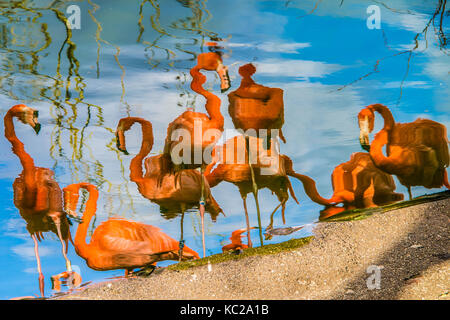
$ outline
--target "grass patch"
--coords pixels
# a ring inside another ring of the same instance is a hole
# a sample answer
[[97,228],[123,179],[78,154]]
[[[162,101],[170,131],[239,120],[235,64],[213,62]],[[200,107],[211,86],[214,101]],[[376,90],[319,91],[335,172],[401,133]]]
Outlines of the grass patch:
[[214,264],[232,260],[238,260],[247,257],[258,255],[265,255],[274,254],[285,251],[289,251],[300,247],[309,243],[313,239],[313,235],[305,238],[293,239],[285,242],[274,244],[265,245],[261,247],[249,248],[244,250],[241,254],[225,253],[212,255],[201,259],[182,262],[168,266],[167,268],[170,270],[185,270],[193,267],[207,265],[209,260],[210,264]]
[[424,203],[432,202],[445,199],[450,198],[450,191],[444,191],[437,193],[432,194],[428,194],[412,199],[413,200],[399,202],[392,204],[378,207],[374,208],[358,209],[348,210],[327,218],[319,220],[325,222],[348,221],[361,220],[375,213],[382,213],[402,208],[404,208]]

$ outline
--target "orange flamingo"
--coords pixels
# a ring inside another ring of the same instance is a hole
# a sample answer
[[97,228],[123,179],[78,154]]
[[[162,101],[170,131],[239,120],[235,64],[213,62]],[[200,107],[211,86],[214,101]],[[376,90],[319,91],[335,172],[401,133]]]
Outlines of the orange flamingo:
[[89,243],[86,243],[86,236],[91,219],[96,213],[99,193],[94,185],[87,183],[75,183],[64,188],[64,200],[66,211],[77,217],[76,208],[79,196],[79,189],[83,188],[89,192],[89,198],[86,203],[85,210],[82,215],[82,221],[76,231],[74,247],[78,255],[86,260],[87,265],[92,269],[102,271],[106,270],[125,269],[126,276],[136,268],[154,267],[158,261],[183,259],[199,259],[198,254],[186,245],[179,258],[180,249],[177,241],[166,234],[156,227],[120,218],[111,218],[101,224],[94,230]]
[[[182,168],[196,168],[205,163],[204,159],[196,159],[195,154],[203,155],[204,150],[210,146],[214,145],[220,137],[220,135],[223,130],[224,118],[220,110],[221,101],[216,95],[204,89],[202,85],[206,82],[206,78],[199,70],[216,71],[220,78],[221,82],[221,91],[224,92],[230,87],[230,83],[228,74],[227,67],[223,65],[221,55],[215,52],[200,53],[197,58],[197,64],[189,71],[193,79],[191,83],[191,89],[195,92],[200,94],[206,98],[206,103],[205,107],[208,114],[197,112],[190,110],[186,111],[169,124],[164,149],[164,154],[171,158],[175,148],[179,143],[187,145],[187,149],[191,151],[190,163],[182,163]],[[180,129],[185,130],[189,133],[189,137],[181,140],[176,138]],[[215,134],[204,134],[208,131]]]
[[[193,67],[190,71],[192,77],[191,88],[194,92],[198,93],[205,97],[206,101],[205,108],[208,114],[197,112],[190,110],[186,111],[169,124],[164,149],[164,155],[168,160],[164,160],[168,166],[170,171],[177,171],[183,169],[190,169],[199,167],[203,176],[204,165],[208,162],[203,157],[205,150],[212,147],[220,137],[223,130],[224,118],[220,110],[221,101],[217,96],[203,88],[203,85],[206,81],[206,77],[200,72],[201,70],[214,71],[218,74],[221,82],[221,93],[229,89],[230,83],[227,67],[223,65],[222,61],[221,54],[217,52],[200,53],[197,58],[197,65]],[[199,205],[199,209],[202,220],[202,230],[204,230],[203,219],[204,214],[205,192],[204,180],[201,178],[201,193]],[[181,152],[176,152],[177,147],[181,147]],[[205,247],[203,244],[203,254],[205,257]],[[204,232],[202,231],[203,242],[204,244]],[[188,155],[184,155],[184,151],[188,151]],[[178,158],[183,158],[179,164]],[[175,154],[177,159],[172,158]],[[216,44],[212,43],[210,45],[214,46]]]
[[[71,291],[82,283],[82,279],[80,275],[79,276],[76,272],[70,273],[69,272],[65,271],[59,274],[58,274],[51,277],[53,290],[57,292],[61,292],[61,287],[64,281],[66,282]],[[61,280],[61,279],[65,279],[66,280]]]
[[[281,130],[284,120],[283,90],[278,88],[270,88],[255,83],[251,77],[255,73],[256,69],[252,64],[247,64],[239,68],[239,73],[243,77],[239,88],[228,95],[229,103],[229,113],[233,121],[235,127],[245,131],[245,142],[249,150],[249,137],[252,135],[260,136],[260,129],[270,130],[267,133],[267,143],[263,149],[272,149],[272,133],[270,129],[279,129],[279,135],[283,142],[286,142]],[[260,211],[258,197],[258,190],[265,187],[259,185],[255,178],[254,166],[250,161],[248,167],[251,179],[252,189],[256,204],[257,214],[260,231],[260,240],[262,245],[262,232],[260,222]]]
[[[248,228],[242,228],[244,229],[240,229],[233,231],[231,236],[229,239],[231,240],[231,244],[226,245],[222,247],[222,249],[223,253],[230,251],[238,251],[243,250],[248,248],[248,245],[242,243],[242,233],[247,232],[248,232]],[[254,227],[253,227],[249,229],[254,229]]]
[[66,263],[66,269],[68,274],[73,274],[70,261],[67,256],[68,244],[68,240],[72,241],[70,233],[69,221],[63,209],[62,202],[62,193],[60,188],[54,177],[54,172],[47,168],[35,167],[33,158],[25,151],[24,145],[16,136],[14,127],[13,118],[18,118],[22,123],[30,125],[38,135],[41,127],[38,121],[38,111],[22,104],[18,104],[9,109],[4,118],[5,136],[11,144],[13,153],[18,157],[22,165],[23,170],[19,176],[13,183],[14,197],[14,204],[19,210],[20,214],[27,224],[27,229],[34,243],[34,250],[37,262],[37,267],[39,275],[39,286],[41,295],[44,296],[44,277],[42,271],[38,248],[38,243],[44,238],[42,233],[51,231],[57,235],[62,245],[62,253]]
[[[298,201],[293,190],[285,169],[284,160],[284,156],[280,156],[276,150],[275,144],[271,144],[271,150],[266,150],[263,146],[265,140],[251,136],[247,137],[240,135],[226,141],[225,144],[215,147],[213,151],[213,160],[206,168],[205,175],[211,188],[223,181],[225,181],[235,184],[239,189],[243,201],[248,231],[250,228],[246,200],[247,194],[253,192],[258,209],[259,205],[257,199],[255,188],[260,189],[267,188],[276,194],[280,203],[273,211],[271,215],[271,224],[273,224],[273,215],[281,206],[282,210],[283,224],[285,221],[284,215],[285,211],[285,206],[290,194],[298,204]],[[258,214],[258,221],[260,232],[260,240],[262,245],[262,234],[260,217]],[[254,150],[254,155],[249,159],[248,150]],[[247,233],[248,243],[251,248],[252,244],[249,233]],[[223,159],[219,164],[219,156]]]
[[[370,156],[377,167],[386,172],[397,176],[401,184],[407,187],[410,199],[412,199],[411,186],[423,186],[427,188],[438,188],[445,186],[450,189],[446,168],[449,164],[449,153],[446,127],[438,122],[426,119],[418,119],[410,123],[396,123],[388,107],[380,104],[372,104],[362,109],[358,115],[360,131],[360,143],[363,148],[370,151]],[[384,118],[384,128],[376,134],[373,142],[369,144],[369,135],[374,129],[374,112],[378,112]],[[383,153],[383,146],[386,146],[386,157]]]
[[[258,188],[267,188],[277,195],[280,203],[271,213],[269,226],[265,229],[270,231],[273,227],[273,216],[281,205],[283,222],[285,224],[285,206],[290,194],[298,204],[297,199],[290,183],[289,176],[300,180],[308,197],[313,201],[327,207],[321,214],[321,219],[352,208],[364,208],[388,204],[403,199],[403,195],[395,192],[395,184],[392,176],[375,167],[368,153],[358,153],[352,154],[350,161],[337,166],[332,173],[332,180],[334,192],[330,199],[323,198],[317,190],[315,181],[308,176],[294,172],[292,159],[285,155],[278,155],[278,164],[273,171],[268,174],[261,174],[261,169],[267,168],[268,161],[264,161],[265,165],[263,165],[262,153],[258,153],[258,162],[255,166],[255,180]],[[243,135],[229,140],[222,146],[216,147],[213,152],[213,162],[207,167],[205,173],[209,184],[211,188],[223,181],[230,182],[238,186],[244,205],[247,225],[249,228],[249,222],[246,204],[246,195],[251,192],[253,187],[247,153],[245,153],[245,162],[238,162],[238,150],[245,147]],[[217,164],[219,160],[219,152],[226,163]],[[255,143],[259,138],[250,137],[250,143]],[[234,158],[227,156],[227,152],[233,152]],[[335,207],[339,204],[343,204],[343,207]],[[277,154],[272,149],[272,155]],[[261,144],[257,150],[261,150]],[[249,238],[249,247],[251,243]]]
[[[356,208],[366,208],[384,205],[403,200],[403,195],[399,193],[394,192],[396,188],[394,180],[391,175],[377,168],[373,163],[368,153],[357,152],[351,155],[350,160],[335,167],[331,175],[333,190],[333,195],[330,201],[319,196],[315,186],[315,182],[307,176],[295,174],[303,183],[306,189],[310,189],[306,192],[314,202],[327,206],[327,208],[321,211],[320,220],[324,219],[344,211]],[[342,207],[330,206],[331,202],[335,204],[343,203]]]
[[233,121],[234,126],[245,131],[252,129],[256,130],[256,134],[261,129],[279,129],[281,140],[286,143],[285,138],[282,133],[281,129],[284,123],[284,113],[283,90],[279,88],[272,88],[263,86],[255,83],[251,76],[257,71],[252,63],[239,67],[239,74],[243,77],[239,88],[228,95],[229,103],[229,113]]
[[214,199],[204,176],[195,169],[184,169],[174,173],[170,169],[170,160],[163,155],[159,155],[150,157],[145,160],[146,174],[143,174],[142,165],[143,160],[151,151],[153,144],[153,131],[151,123],[145,119],[133,117],[128,117],[120,120],[118,124],[116,132],[118,149],[127,154],[125,142],[125,132],[130,129],[133,124],[137,122],[141,124],[143,139],[139,153],[132,160],[130,166],[130,179],[137,184],[139,191],[144,197],[161,206],[167,217],[170,218],[176,217],[181,211],[181,249],[183,246],[183,221],[185,211],[195,206],[200,202],[200,211],[202,227],[202,236],[203,248],[205,248],[204,231],[204,216],[205,210],[209,212],[213,221],[216,221],[217,216],[222,210]]

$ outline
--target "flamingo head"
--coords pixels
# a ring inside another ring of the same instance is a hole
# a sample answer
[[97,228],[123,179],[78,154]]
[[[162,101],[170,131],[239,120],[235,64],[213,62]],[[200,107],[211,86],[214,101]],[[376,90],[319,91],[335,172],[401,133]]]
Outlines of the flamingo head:
[[206,53],[202,53],[198,55],[197,64],[197,68],[212,71],[216,71],[219,76],[221,83],[221,91],[222,93],[228,90],[231,85],[227,66],[223,65],[221,55],[215,52],[208,52]]
[[38,121],[38,116],[39,112],[36,110],[23,104],[19,104],[12,107],[11,110],[17,117],[22,123],[30,125],[35,131],[37,135],[42,127]]
[[367,151],[370,151],[370,147],[369,134],[373,131],[374,127],[374,114],[372,110],[370,108],[366,107],[367,108],[362,109],[358,115],[358,120],[360,131],[360,143],[362,148]]
[[256,69],[254,65],[250,63],[244,65],[239,68],[239,73],[243,78],[247,78],[252,76],[256,71]]
[[[89,198],[88,202],[93,200],[95,204],[98,198],[98,191],[97,187],[87,182],[79,182],[81,183],[76,183],[66,186],[63,190],[63,194],[64,210],[70,218],[74,219],[77,223],[83,223],[83,219],[80,217],[76,211],[79,198],[79,192],[80,188],[89,191]],[[96,204],[92,211],[95,215],[96,208]],[[85,206],[90,206],[87,202]],[[86,207],[85,212],[89,211]]]
[[80,187],[75,184],[68,186],[63,189],[63,194],[64,210],[68,215],[69,217],[74,218],[78,218],[78,213],[77,215],[76,209],[79,197],[79,188]]
[[[186,246],[184,246],[183,250],[182,259],[180,260],[186,261],[184,260],[200,259],[200,257],[197,252],[193,250]],[[180,258],[179,257],[178,249],[177,251],[173,253],[176,255],[176,259]]]
[[126,148],[125,139],[125,135],[124,133],[129,130],[134,123],[135,122],[132,118],[128,117],[128,118],[121,118],[116,129],[116,144],[118,149],[122,152],[127,155],[129,154]]

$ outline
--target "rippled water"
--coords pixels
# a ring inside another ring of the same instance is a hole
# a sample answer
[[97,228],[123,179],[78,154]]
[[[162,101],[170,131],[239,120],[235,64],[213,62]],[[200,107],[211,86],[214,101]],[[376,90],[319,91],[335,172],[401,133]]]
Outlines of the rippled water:
[[[283,131],[288,143],[281,145],[281,152],[293,159],[295,170],[314,178],[321,196],[330,197],[332,193],[330,176],[335,166],[350,159],[351,153],[360,151],[357,115],[361,108],[371,103],[381,103],[390,107],[397,122],[409,122],[421,117],[432,119],[450,127],[449,57],[439,32],[448,33],[448,13],[433,16],[440,1],[255,1],[156,1],[28,1],[0,1],[0,51],[1,111],[3,116],[12,105],[24,103],[38,110],[42,131],[36,136],[29,127],[16,121],[16,131],[37,166],[52,169],[61,188],[76,182],[87,181],[99,187],[100,195],[95,226],[109,217],[120,216],[157,226],[177,240],[179,236],[179,219],[166,220],[159,214],[159,207],[143,197],[129,178],[129,162],[139,149],[141,134],[137,126],[127,133],[128,157],[117,150],[114,132],[119,119],[126,116],[139,116],[152,121],[155,139],[152,155],[162,151],[168,124],[190,106],[203,113],[205,100],[190,89],[189,69],[195,65],[197,54],[208,51],[205,43],[219,37],[224,52],[223,61],[228,67],[233,91],[240,85],[239,66],[251,62],[256,66],[255,81],[266,86],[282,88],[284,92],[285,120]],[[0,299],[39,294],[33,243],[13,201],[12,183],[23,169],[4,137],[0,142],[2,153],[0,163],[1,205],[4,210],[0,218]],[[246,227],[242,203],[237,187],[224,181],[211,191],[225,212],[214,224],[206,215],[206,234],[207,254],[219,253],[233,230]],[[306,197],[300,182],[291,178],[300,206],[291,199],[287,204],[286,227],[316,222],[322,207]],[[40,245],[40,254],[46,282],[46,295],[52,294],[50,276],[64,271],[64,261],[60,253],[60,243],[54,234],[47,233]],[[197,252],[202,253],[199,212],[193,211],[185,216],[185,243]],[[97,281],[107,277],[123,275],[123,270],[101,272],[90,270],[70,245],[69,257],[85,281]],[[227,93],[219,93],[219,78],[207,73],[208,80],[205,86],[221,98],[226,128],[234,128],[228,113]],[[270,213],[279,202],[266,188],[259,192],[263,226],[268,226]],[[66,9],[71,3],[81,7],[81,29],[68,30],[63,22]],[[370,5],[378,6],[381,13],[381,29],[368,29],[366,8]],[[265,243],[274,243],[312,234],[309,227],[288,236],[275,237]],[[257,224],[253,197],[249,194],[248,203],[252,226]],[[416,186],[413,190],[415,196],[432,191]],[[407,195],[406,190],[396,179],[397,191]],[[274,226],[282,226],[281,215],[277,212]],[[258,245],[258,230],[252,230],[253,242]],[[383,122],[377,117],[375,132],[381,128]]]

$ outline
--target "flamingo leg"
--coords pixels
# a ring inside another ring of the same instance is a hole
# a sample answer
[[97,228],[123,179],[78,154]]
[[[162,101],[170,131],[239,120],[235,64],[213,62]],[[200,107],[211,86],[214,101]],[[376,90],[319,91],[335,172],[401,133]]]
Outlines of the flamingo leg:
[[252,245],[250,231],[250,225],[249,218],[246,201],[246,195],[244,196],[242,196],[245,213],[246,219],[247,231],[248,247],[251,248],[252,248]]
[[202,238],[203,253],[203,257],[207,256],[206,255],[205,235],[204,226],[204,218],[205,208],[204,189],[204,178],[205,180],[204,173],[204,167],[202,164],[201,169],[201,193],[200,204],[199,209],[201,218]]
[[67,252],[66,248],[66,244],[62,236],[61,229],[61,223],[59,219],[55,222],[55,223],[59,240],[60,240],[62,247],[62,253],[64,258],[66,262],[66,269],[68,273],[71,273],[72,271],[71,263],[67,256],[66,252]]
[[408,188],[409,200],[412,200],[413,197],[412,196],[411,186],[408,186]]
[[444,171],[444,186],[448,188],[449,190],[450,188],[450,183],[449,183],[447,171]]
[[274,215],[276,212],[280,207],[281,205],[282,207],[283,202],[279,202],[281,203],[279,204],[278,205],[273,211],[271,214],[270,219],[270,223],[268,227],[267,225],[267,229],[272,229],[273,227],[273,219]]
[[38,242],[35,235],[31,235],[31,236],[34,242],[34,250],[36,258],[37,264],[37,268],[39,275],[39,285],[41,296],[44,297],[44,277],[42,273],[41,264],[39,255],[38,250]]
[[183,228],[184,218],[185,206],[183,205],[181,205],[181,209],[182,211],[181,215],[180,228],[180,233],[179,250],[179,261],[180,263],[183,255],[184,242],[183,235]]
[[125,269],[125,277],[128,277],[133,274],[133,269]]
[[[258,189],[256,181],[253,167],[251,163],[250,162],[250,154],[249,157],[249,161],[248,161],[251,173],[252,183],[252,192],[254,196],[256,205],[258,222],[260,241],[262,247],[263,244],[263,237],[262,230],[261,217],[259,204],[258,197]],[[245,137],[246,141],[246,145],[249,155],[250,151],[249,144],[249,140],[248,136]]]

